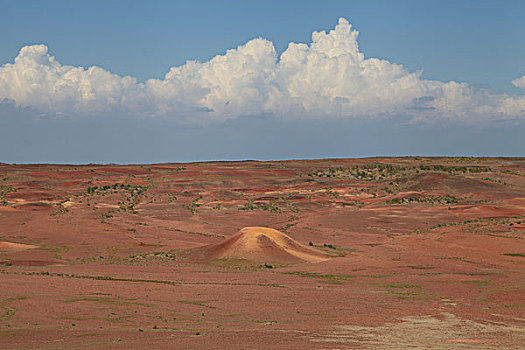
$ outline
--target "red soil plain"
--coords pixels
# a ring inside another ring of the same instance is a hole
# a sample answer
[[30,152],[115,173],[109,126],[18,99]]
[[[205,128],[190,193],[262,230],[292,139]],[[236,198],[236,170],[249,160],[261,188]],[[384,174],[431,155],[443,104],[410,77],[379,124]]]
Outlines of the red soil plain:
[[397,158],[223,162],[141,165],[0,165],[0,349],[471,349],[525,349],[525,158],[443,158],[405,157]]

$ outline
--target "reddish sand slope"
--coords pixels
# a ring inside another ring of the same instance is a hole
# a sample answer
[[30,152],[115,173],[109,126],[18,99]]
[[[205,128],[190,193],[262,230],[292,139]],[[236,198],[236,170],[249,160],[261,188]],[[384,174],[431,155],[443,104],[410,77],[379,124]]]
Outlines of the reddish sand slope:
[[0,349],[443,349],[523,349],[525,335],[525,158],[421,157],[227,162],[138,165],[91,165],[0,164]]

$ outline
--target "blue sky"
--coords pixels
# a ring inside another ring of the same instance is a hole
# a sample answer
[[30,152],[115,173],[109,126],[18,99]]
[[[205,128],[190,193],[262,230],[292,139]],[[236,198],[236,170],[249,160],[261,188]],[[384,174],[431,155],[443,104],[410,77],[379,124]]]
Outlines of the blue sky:
[[[19,162],[143,162],[212,159],[318,157],[394,154],[491,154],[524,155],[525,144],[515,132],[524,130],[525,80],[518,80],[525,75],[525,2],[521,1],[224,1],[20,1],[3,1],[0,19],[0,101],[0,127],[0,161]],[[318,50],[308,49],[309,64],[324,54],[328,59],[317,66],[302,67],[300,51],[286,51],[296,65],[289,71],[278,65],[290,42],[311,44],[314,30],[329,33]],[[84,140],[83,154],[63,149],[64,133],[77,134],[87,127],[104,148],[119,149],[110,155],[97,147],[85,150],[91,140]],[[64,71],[71,67],[100,67],[94,77],[80,72],[74,81],[83,80],[92,87],[88,101]],[[284,137],[281,130],[289,130],[292,135],[290,142],[278,141],[279,147],[268,149],[254,137],[262,122],[262,129]],[[323,134],[346,129],[355,141],[319,137],[315,148],[307,143],[313,129]],[[358,29],[358,50],[348,48],[337,53],[335,69],[327,45],[353,44],[351,32]],[[205,146],[174,152],[168,149],[185,147],[175,140],[197,140]],[[373,130],[383,130],[386,118],[390,129],[401,140],[381,141],[389,138]],[[357,135],[367,135],[377,140],[373,148],[355,142]],[[128,139],[123,129],[142,141],[133,141],[128,150],[115,145]],[[216,55],[224,55],[227,72],[212,60]],[[266,70],[267,74],[239,84],[240,80]],[[310,101],[320,94],[324,83],[330,90],[322,99]],[[385,60],[380,63],[355,58],[359,55]],[[269,41],[255,41],[245,49],[238,48],[259,36]],[[202,67],[184,66],[187,60],[202,62]],[[38,78],[23,79],[28,71],[38,71]],[[172,67],[184,67],[184,71],[165,76]],[[99,133],[96,125],[104,125],[111,135]],[[144,127],[149,130],[149,141],[139,136]],[[135,77],[136,83],[121,81],[122,75]],[[61,65],[56,68],[51,61],[40,62],[52,56]],[[480,138],[493,140],[492,152]],[[391,86],[376,95],[374,86]],[[370,67],[382,73],[380,77],[369,75]],[[47,66],[60,72],[46,78],[42,74],[50,74]],[[240,75],[235,75],[238,68],[252,64]],[[164,135],[167,141],[159,143],[155,134]],[[310,81],[309,89],[300,87],[301,81]],[[225,136],[241,132],[248,138]],[[103,97],[109,86],[111,102]],[[206,140],[214,140],[215,146],[206,147]],[[241,146],[246,141],[256,142],[250,147]],[[278,95],[269,91],[278,84]],[[18,54],[23,47],[30,47],[23,55]],[[435,134],[442,141],[430,142]],[[34,152],[34,142],[40,146],[39,152]],[[118,80],[105,74],[118,74]],[[225,55],[229,48],[237,52]],[[346,81],[335,82],[341,75]],[[349,22],[338,22],[341,16]]]

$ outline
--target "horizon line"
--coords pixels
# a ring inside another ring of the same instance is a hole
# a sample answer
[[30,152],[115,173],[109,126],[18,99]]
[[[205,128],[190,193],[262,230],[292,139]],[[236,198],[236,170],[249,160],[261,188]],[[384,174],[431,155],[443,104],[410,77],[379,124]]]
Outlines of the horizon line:
[[26,162],[28,163],[4,162],[0,161],[0,165],[16,165],[51,166],[55,165],[68,166],[106,166],[110,165],[123,166],[134,166],[138,165],[142,166],[147,165],[152,166],[156,165],[175,164],[187,164],[210,163],[228,163],[251,162],[283,162],[300,161],[355,160],[381,158],[467,158],[480,158],[513,159],[518,159],[523,158],[525,161],[525,155],[375,155],[373,156],[343,157],[309,158],[305,157],[291,158],[261,159],[250,159],[246,158],[242,159],[209,159],[185,161],[169,161],[149,163],[143,162],[132,163],[118,162],[107,162],[95,163],[91,162],[87,163],[51,162]]

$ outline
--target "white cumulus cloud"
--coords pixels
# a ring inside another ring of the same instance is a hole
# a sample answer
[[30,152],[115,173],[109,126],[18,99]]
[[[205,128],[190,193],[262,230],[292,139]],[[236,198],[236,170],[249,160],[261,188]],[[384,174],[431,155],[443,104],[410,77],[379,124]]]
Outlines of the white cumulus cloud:
[[[409,72],[402,65],[375,58],[368,58],[359,50],[358,33],[346,19],[341,18],[332,31],[313,32],[311,44],[293,43],[279,56],[270,40],[258,38],[205,62],[190,61],[183,65],[171,68],[163,79],[151,79],[141,84],[133,77],[122,77],[95,66],[87,68],[63,65],[50,55],[45,45],[24,46],[13,62],[0,66],[0,99],[13,100],[19,106],[30,106],[45,112],[75,115],[92,115],[114,111],[122,111],[132,114],[200,122],[214,120],[218,121],[266,112],[285,118],[323,118],[382,117],[392,115],[406,115],[417,119],[434,118],[467,119],[508,117],[515,118],[525,117],[525,97],[492,94],[485,90],[478,91],[464,83],[423,80],[419,72]],[[518,87],[525,88],[525,76],[511,82]]]
[[517,87],[524,89],[525,89],[525,75],[512,81],[512,84]]
[[125,106],[129,98],[136,95],[140,88],[133,77],[120,77],[96,66],[87,68],[62,65],[48,54],[48,48],[44,45],[23,46],[15,60],[14,64],[6,64],[0,67],[0,99],[5,98],[13,100],[20,106],[33,106],[44,111],[69,113],[89,111],[95,113],[117,107]]

